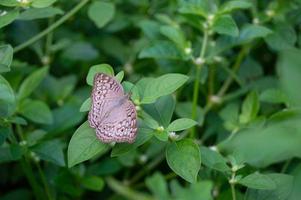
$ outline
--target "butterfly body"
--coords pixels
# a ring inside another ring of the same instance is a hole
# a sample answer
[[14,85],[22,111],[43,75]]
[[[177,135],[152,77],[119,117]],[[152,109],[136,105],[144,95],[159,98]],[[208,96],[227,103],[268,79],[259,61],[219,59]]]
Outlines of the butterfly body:
[[91,97],[92,101],[92,106],[88,117],[90,126],[96,130],[96,135],[101,141],[105,143],[116,142],[127,142],[132,143],[135,139],[137,132],[137,117],[136,110],[134,105],[127,94],[124,94],[122,86],[112,77],[102,73],[95,74],[93,88]]

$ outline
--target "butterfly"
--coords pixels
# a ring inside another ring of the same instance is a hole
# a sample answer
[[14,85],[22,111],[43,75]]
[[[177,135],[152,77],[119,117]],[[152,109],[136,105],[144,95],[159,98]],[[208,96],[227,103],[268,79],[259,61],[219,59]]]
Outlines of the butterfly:
[[93,87],[91,97],[92,101],[92,105],[90,111],[88,115],[88,120],[91,128],[95,128],[97,138],[104,143],[118,142],[119,143],[124,142],[133,143],[136,137],[137,131],[137,115],[135,106],[130,99],[129,95],[124,93],[122,85],[114,78],[106,74],[102,73],[97,73],[94,78]]

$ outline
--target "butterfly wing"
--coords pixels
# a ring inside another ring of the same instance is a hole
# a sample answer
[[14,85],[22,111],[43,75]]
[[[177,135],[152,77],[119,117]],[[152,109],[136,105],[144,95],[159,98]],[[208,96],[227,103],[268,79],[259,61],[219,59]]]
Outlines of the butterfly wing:
[[137,117],[136,110],[134,105],[130,100],[126,99],[125,100],[121,99],[121,105],[116,107],[110,111],[108,115],[104,120],[96,129],[96,134],[99,139],[103,142],[105,143],[114,142],[126,142],[131,143],[135,140],[137,132]]
[[106,112],[106,109],[111,109],[107,107],[109,103],[108,99],[120,98],[120,97],[124,96],[124,92],[122,87],[120,83],[118,82],[112,77],[108,75],[101,73],[99,73],[95,75],[93,85],[92,93],[91,97],[92,101],[92,105],[89,113],[88,118],[89,123],[92,128],[96,128],[101,122],[103,117]]

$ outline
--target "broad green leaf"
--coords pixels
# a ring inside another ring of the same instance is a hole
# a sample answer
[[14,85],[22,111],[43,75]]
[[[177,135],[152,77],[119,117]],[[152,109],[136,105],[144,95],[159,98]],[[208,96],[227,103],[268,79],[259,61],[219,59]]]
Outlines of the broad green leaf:
[[183,59],[183,57],[182,53],[178,48],[177,46],[170,42],[166,41],[160,41],[162,42],[157,42],[151,46],[143,49],[140,53],[139,56],[139,58],[148,58],[167,59]]
[[301,67],[300,69],[301,63],[301,50],[297,49],[293,50],[287,50],[280,54],[280,57],[277,63],[277,65],[279,72],[280,80],[283,91],[287,94],[288,98],[288,100],[292,105],[293,106],[301,106],[301,95],[300,91],[301,77]]
[[31,6],[35,8],[44,8],[50,6],[55,2],[58,0],[32,0]]
[[[176,104],[176,112],[179,117],[186,118],[190,118],[192,115],[192,102],[181,102]],[[196,120],[200,126],[201,124],[202,126],[204,119],[204,112],[202,108],[198,106],[197,105],[196,114]]]
[[7,82],[5,78],[3,78],[0,74],[0,116],[8,116],[12,115],[15,110],[16,106],[16,100],[14,92],[9,83]]
[[31,8],[26,10],[19,15],[18,20],[30,20],[46,18],[52,17],[58,15],[62,15],[64,13],[61,9],[53,7],[48,7],[46,8]]
[[288,99],[286,95],[282,90],[278,89],[271,88],[273,89],[268,89],[264,91],[261,93],[259,98],[260,100],[261,101],[269,103],[287,103],[288,101]]
[[91,108],[91,103],[92,105],[91,98],[90,97],[86,99],[82,104],[80,108],[80,112],[86,112],[90,110]]
[[43,130],[39,129],[36,130],[26,135],[26,137],[27,135],[26,140],[29,146],[33,146],[34,145],[41,140],[47,135],[47,132]]
[[272,31],[266,27],[259,25],[251,24],[247,24],[249,25],[246,25],[241,29],[240,34],[238,40],[238,42],[243,43],[249,42],[254,39],[260,38],[264,38],[273,33],[272,32]]
[[175,180],[175,179],[171,181],[171,189],[175,197],[174,199],[179,200],[197,200],[195,199],[202,200],[213,200],[212,193],[213,187],[213,183],[210,181],[202,181],[190,184],[189,185],[188,187],[181,187],[179,183]]
[[184,35],[182,31],[178,28],[171,26],[162,26],[160,29],[161,34],[162,34],[168,38],[178,46],[179,48],[183,50],[187,47],[187,43]]
[[[260,167],[265,167],[270,165],[276,163],[295,157],[301,157],[301,147],[299,143],[301,139],[301,116],[300,112],[294,114],[278,120],[268,121],[266,126],[262,126],[254,127],[240,131],[235,134],[229,139],[223,142],[218,145],[218,149],[226,153],[240,152],[243,158],[243,160],[253,166]],[[254,147],[256,147],[256,151],[254,151]]]
[[19,106],[19,113],[23,115],[25,117],[34,122],[44,124],[51,124],[53,121],[53,117],[51,111],[48,106],[48,105],[43,102],[38,100],[33,100],[27,99],[23,101],[22,102]]
[[141,103],[143,104],[150,103],[154,102],[157,98],[173,93],[174,91],[180,87],[188,80],[188,76],[180,74],[172,73],[170,73],[149,81],[146,86],[145,89]]
[[192,183],[196,182],[199,169],[200,169],[201,163],[200,151],[199,148],[192,140],[188,139],[184,139],[177,142],[175,142],[168,144],[166,151],[166,159],[169,166],[174,172],[187,181]]
[[220,116],[224,121],[224,126],[227,130],[232,131],[238,128],[239,124],[239,108],[238,104],[234,103],[229,103],[221,110],[219,114]]
[[251,92],[246,98],[243,103],[242,107],[242,111],[239,117],[239,121],[244,124],[249,122],[255,119],[258,113],[260,106],[259,98],[257,92]]
[[84,188],[94,191],[100,191],[104,188],[104,184],[105,184],[103,179],[99,177],[95,176],[87,176],[89,177],[84,177],[81,179],[81,183]]
[[190,0],[192,1],[182,1],[182,4],[180,4],[179,12],[183,14],[187,14],[198,15],[206,18],[208,14],[208,6],[206,1],[202,1],[196,0],[197,1]]
[[270,47],[274,50],[286,50],[294,48],[294,46],[297,40],[297,35],[295,30],[294,29],[294,28],[287,24],[278,24],[278,22],[273,33],[266,37],[265,40]]
[[1,132],[0,137],[0,146],[2,145],[9,136],[11,134],[12,134],[10,129],[7,127],[0,127],[0,134]]
[[187,118],[180,118],[182,119],[178,119],[174,121],[170,124],[169,125],[167,129],[169,130],[167,131],[179,131],[188,129],[196,125],[197,123],[197,122],[191,119]]
[[11,145],[3,147],[0,147],[0,163],[4,163],[14,161],[16,161],[22,158],[22,155],[25,153],[24,149],[20,146],[16,144],[11,144]]
[[150,126],[151,128],[156,129],[158,126],[159,125],[164,127],[167,128],[169,124],[173,114],[175,107],[175,99],[170,95],[166,95],[168,96],[163,96],[159,98],[156,102],[152,104],[148,104],[143,106],[143,110],[145,110],[155,121],[154,127]]
[[89,85],[93,86],[94,76],[98,73],[104,73],[111,76],[114,76],[114,71],[112,67],[110,65],[106,64],[98,64],[100,65],[95,65],[91,67],[90,67],[86,80],[88,85]]
[[247,9],[252,7],[252,3],[244,0],[233,0],[231,1],[227,1],[220,7],[219,12],[220,14],[229,13],[235,10],[242,9]]
[[115,14],[115,6],[113,3],[97,1],[95,1],[89,6],[88,10],[88,14],[89,18],[93,21],[98,28],[102,28],[112,20]]
[[104,176],[111,175],[116,173],[120,171],[123,167],[119,161],[115,158],[105,157],[107,158],[102,159],[101,162],[98,162],[94,164],[90,164],[87,168],[87,174],[91,175]]
[[18,18],[19,12],[17,9],[13,9],[15,10],[10,10],[8,11],[4,10],[0,11],[0,29],[5,26],[11,23],[16,19]]
[[87,160],[98,154],[103,153],[108,149],[108,145],[100,142],[100,141],[96,136],[95,129],[93,129],[89,126],[88,122],[85,122],[76,130],[71,139],[69,143],[68,150],[68,166],[69,168],[77,164]]
[[156,131],[154,132],[154,136],[159,140],[165,142],[169,141],[168,140],[168,136],[169,136],[167,131],[165,130],[161,131]]
[[288,200],[291,193],[293,185],[294,179],[294,177],[289,175],[283,174],[278,173],[280,174],[272,173],[274,174],[269,174],[265,175],[267,176],[275,183],[276,187],[274,190],[264,190],[248,189],[245,196],[245,200],[255,200],[253,199],[260,200]]
[[10,71],[10,66],[12,62],[13,56],[13,48],[9,45],[4,45],[0,46],[0,73],[6,72]]
[[166,200],[170,198],[169,196],[167,184],[164,178],[161,173],[156,172],[156,173],[146,179],[145,183],[149,190],[153,193],[156,198],[156,199],[161,200]]
[[27,77],[22,83],[19,89],[18,94],[18,99],[21,100],[29,96],[39,85],[46,76],[48,72],[48,67],[44,67],[40,69],[38,69],[36,70]]
[[217,152],[206,147],[202,146],[200,148],[201,153],[202,163],[206,166],[215,170],[221,171],[222,172],[226,172],[231,170],[230,167],[228,167],[226,159],[220,154]]
[[214,31],[220,34],[230,35],[231,36],[236,37],[239,35],[239,31],[237,26],[235,22],[231,16],[229,15],[220,15],[222,16],[217,16],[217,19],[215,19],[212,27],[213,31]]
[[11,7],[14,7],[19,5],[21,3],[16,0],[1,0],[0,3],[0,5]]
[[10,122],[16,124],[23,125],[27,125],[27,121],[23,118],[19,116],[13,116],[7,120]]
[[272,190],[276,188],[276,184],[274,182],[269,176],[262,174],[256,172],[256,173],[251,174],[239,180],[238,183],[243,185],[249,188],[264,190]]
[[56,139],[53,140],[42,142],[32,148],[31,150],[34,152],[43,160],[51,162],[59,166],[65,166],[64,152],[63,151],[64,145],[60,140]]

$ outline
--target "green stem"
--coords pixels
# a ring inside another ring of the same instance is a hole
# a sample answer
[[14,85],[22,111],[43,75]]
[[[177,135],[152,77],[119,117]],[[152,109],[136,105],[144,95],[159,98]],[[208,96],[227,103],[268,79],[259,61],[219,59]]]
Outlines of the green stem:
[[77,12],[86,4],[90,1],[88,0],[82,0],[72,9],[66,14],[57,21],[47,28],[38,34],[34,36],[25,42],[19,45],[14,48],[14,52],[17,52],[32,44],[40,39],[46,35],[50,32],[51,32],[66,21]]
[[[232,68],[232,73],[235,74],[239,68],[243,60],[247,54],[249,50],[249,45],[245,46],[244,46],[239,53],[235,62]],[[218,93],[219,98],[220,97],[223,97],[231,85],[234,80],[233,76],[228,76],[228,77],[222,86]]]
[[41,168],[40,164],[37,162],[36,161],[36,165],[38,169],[39,174],[43,184],[44,188],[45,191],[48,199],[51,200],[53,199],[50,192],[49,187],[49,186],[45,177],[44,173]]
[[232,196],[232,200],[236,200],[236,195],[235,186],[235,182],[234,181],[236,173],[234,172],[232,172],[231,181],[230,179],[231,190]]
[[[196,75],[194,83],[193,96],[192,110],[192,114],[191,116],[194,121],[196,118],[196,113],[198,100],[199,92],[199,83],[200,79],[201,71],[203,64],[196,64]],[[202,46],[200,53],[200,59],[204,59],[205,54],[208,40],[208,31],[206,30],[205,29],[204,34]],[[195,128],[194,126],[191,130],[190,137],[195,137]]]
[[[51,47],[53,39],[53,31],[52,31],[48,33],[46,37],[45,50],[45,56],[50,57],[51,52],[50,48],[51,50]],[[49,19],[48,23],[48,27],[50,27],[53,23],[54,19],[53,17]]]

